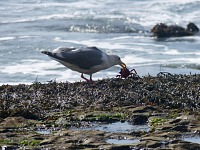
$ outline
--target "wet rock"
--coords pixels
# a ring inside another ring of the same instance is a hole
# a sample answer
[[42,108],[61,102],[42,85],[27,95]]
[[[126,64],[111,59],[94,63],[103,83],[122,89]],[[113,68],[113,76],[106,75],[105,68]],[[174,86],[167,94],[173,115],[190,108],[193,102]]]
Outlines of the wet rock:
[[49,144],[47,145],[54,143],[56,141],[56,137],[50,137],[50,138],[42,140],[40,143],[40,145],[46,145]]
[[131,150],[130,146],[126,145],[128,146],[124,145],[120,145],[122,146],[113,146],[109,149],[112,150]]
[[148,137],[143,137],[142,136],[141,141],[149,141],[147,140],[156,141],[166,141],[167,139],[162,137],[156,136],[146,136]]
[[196,127],[195,127],[191,129],[190,130],[195,133],[200,133],[200,126]]
[[171,130],[183,132],[187,132],[188,131],[188,127],[185,125],[179,125],[172,127]]
[[173,124],[178,123],[182,120],[180,119],[174,119],[170,121],[169,120],[169,124]]
[[188,126],[186,125],[177,125],[171,124],[167,124],[162,126],[161,126],[160,130],[167,131],[173,131],[186,132],[188,131]]
[[152,112],[159,109],[155,108],[157,107],[151,106],[142,106],[138,107],[135,107],[127,108],[128,110],[129,111],[133,113],[139,113]]
[[0,124],[3,120],[4,122],[4,119],[0,117]]
[[146,146],[149,148],[158,148],[162,146],[163,144],[163,143],[155,141],[150,141],[148,142],[147,142]]
[[103,144],[102,143],[106,144],[106,143],[103,138],[103,137],[105,133],[101,131],[85,130],[75,131],[77,130],[63,130],[65,131],[60,131],[56,134],[45,140],[41,141],[40,145],[43,145],[44,147],[48,145],[54,144],[55,145],[61,145],[67,148],[75,148],[80,149],[81,147],[90,148],[98,148],[99,144]]
[[126,145],[103,145],[98,147],[100,148],[98,149],[102,150],[100,149],[105,150],[132,150],[130,146]]
[[167,139],[165,140],[180,138],[182,135],[182,133],[175,131],[169,131],[167,132],[159,131],[155,133],[152,133],[153,135],[150,134],[149,136],[161,137],[162,138]]
[[142,125],[147,123],[148,117],[146,115],[140,114],[133,114],[130,119],[129,122],[130,122],[135,125]]
[[163,23],[162,23],[155,25],[151,30],[151,32],[154,34],[152,35],[159,38],[168,37],[173,37],[190,36],[196,34],[198,31],[199,33],[199,29],[194,23],[190,23],[188,24],[186,29],[180,26],[176,25],[171,25],[169,26]]
[[3,149],[1,150],[15,150],[19,148],[18,146],[8,145],[4,145],[0,147]]
[[199,150],[200,148],[200,144],[188,142],[180,140],[175,140],[171,141],[171,143],[169,145],[170,148],[176,149],[187,150],[191,149],[192,150]]
[[30,123],[30,121],[29,120],[22,117],[8,117],[4,119],[5,120],[0,123],[0,128],[8,129],[11,128],[16,128],[28,126]]
[[[151,112],[156,110],[156,106],[144,106],[150,103],[162,107],[182,109],[198,109],[199,107],[198,84],[200,80],[200,75],[176,75],[160,74],[156,77],[146,77],[135,80],[136,79],[129,78],[124,80],[118,79],[107,79],[95,82],[92,86],[81,82],[79,83],[59,83],[51,82],[47,84],[41,84],[37,83],[30,85],[4,86],[1,87],[1,93],[0,98],[2,102],[0,107],[5,113],[0,113],[0,117],[4,118],[10,116],[22,116],[26,118],[30,118],[41,119],[45,118],[47,114],[64,110],[73,110],[73,108],[81,106],[86,109],[94,109],[109,110],[115,107],[127,107],[127,111],[132,109],[133,113]],[[128,108],[131,105],[143,105],[140,109]],[[150,90],[147,88],[150,84],[153,88]]]
[[137,149],[144,149],[145,148],[150,149],[154,149],[159,148],[163,145],[165,145],[161,142],[163,141],[154,141],[150,140],[147,140],[143,141],[139,142],[141,143],[135,144],[134,148]]
[[[70,83],[62,83],[50,82],[47,84],[35,83],[31,85],[15,85],[17,86],[6,85],[0,86],[0,146],[22,146],[26,149],[35,149],[34,144],[39,149],[106,149],[116,148],[120,149],[124,148],[143,149],[149,148],[154,149],[164,146],[173,149],[172,147],[183,147],[184,142],[173,142],[169,144],[170,141],[180,138],[185,132],[190,133],[200,133],[200,115],[199,111],[200,105],[199,87],[200,79],[200,75],[197,74],[193,75],[169,74],[171,73],[161,72],[156,77],[148,76],[140,78],[112,79],[105,79],[93,82],[95,84],[88,84],[84,82]],[[147,123],[147,118],[151,129],[150,131],[129,131],[132,133],[114,133],[95,130],[88,130],[87,127],[92,127],[93,123],[109,123],[116,120],[121,121],[128,121],[140,124]],[[119,139],[131,138],[130,139],[138,138],[139,143],[127,145],[110,144],[105,141],[110,138]],[[35,132],[38,129],[51,130],[51,134],[39,134]]]
[[136,137],[140,137],[147,132],[144,131],[133,131],[129,134],[135,136]]

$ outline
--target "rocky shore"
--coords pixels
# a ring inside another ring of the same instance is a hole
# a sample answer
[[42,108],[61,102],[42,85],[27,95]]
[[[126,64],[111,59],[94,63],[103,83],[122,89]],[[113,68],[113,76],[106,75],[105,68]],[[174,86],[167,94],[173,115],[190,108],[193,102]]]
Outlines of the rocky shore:
[[[37,82],[30,85],[4,85],[0,86],[0,145],[4,150],[13,149],[32,149],[36,150],[45,149],[51,150],[56,149],[65,149],[74,150],[78,149],[103,150],[159,149],[178,149],[185,150],[192,149],[199,150],[200,146],[199,142],[188,142],[185,137],[200,139],[200,74],[191,75],[173,74],[162,72],[154,77],[149,75],[143,77],[135,76],[125,79],[116,78],[99,80],[91,84],[85,82],[67,83],[59,83],[51,81],[45,84]],[[114,128],[111,132],[106,125],[111,125],[119,121],[122,131],[116,132]],[[147,126],[149,130],[134,130],[135,126],[143,126]],[[126,123],[133,127],[131,130],[124,131]],[[108,142],[109,139],[119,141],[117,142]],[[97,126],[105,126],[101,131]]]

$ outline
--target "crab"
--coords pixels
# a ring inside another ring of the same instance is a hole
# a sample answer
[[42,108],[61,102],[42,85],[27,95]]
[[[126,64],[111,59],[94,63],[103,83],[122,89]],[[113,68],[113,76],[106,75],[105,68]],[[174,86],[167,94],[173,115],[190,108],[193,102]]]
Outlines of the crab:
[[[120,73],[119,71],[120,75],[115,76],[121,78],[126,78],[130,76],[133,77],[135,75],[137,75],[137,73],[135,69],[130,70],[127,68],[121,68]],[[133,73],[133,71],[134,71],[134,72]]]

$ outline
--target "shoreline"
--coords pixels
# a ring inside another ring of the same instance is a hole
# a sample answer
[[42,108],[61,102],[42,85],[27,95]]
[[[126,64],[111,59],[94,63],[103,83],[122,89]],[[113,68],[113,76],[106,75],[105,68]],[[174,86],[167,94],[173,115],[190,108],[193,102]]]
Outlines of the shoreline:
[[[130,70],[134,68],[137,72],[140,77],[145,77],[151,75],[149,76],[155,77],[161,72],[168,72],[174,75],[177,74],[181,74],[188,75],[192,74],[192,75],[196,74],[200,74],[200,71],[198,65],[193,67],[188,67],[186,63],[183,67],[180,63],[177,68],[176,67],[168,65],[167,66],[161,63],[159,63],[154,66],[153,66],[150,64],[149,64],[142,66],[131,66],[127,68],[130,69]],[[18,79],[18,82],[13,81],[14,80],[13,78],[18,78],[17,76],[13,77],[12,77],[12,82],[8,82],[0,83],[0,86],[9,84],[10,85],[26,84],[30,85],[34,83],[34,82],[38,82],[44,84],[49,82],[50,81],[54,80],[57,82],[66,82],[73,83],[80,82],[84,82],[84,80],[81,80],[80,75],[79,73],[73,72],[75,73],[68,72],[60,72],[61,76],[50,76],[50,78],[49,79],[45,79],[48,77],[44,75],[40,76],[35,75],[33,78],[31,74],[31,80],[29,79],[26,80],[26,76],[24,79],[21,79],[25,82],[20,82],[20,79]],[[118,75],[120,70],[120,68],[118,68],[115,73],[111,72],[107,73],[103,71],[96,73],[93,78],[94,80],[95,81],[107,79],[111,79],[116,78],[116,75]],[[65,76],[69,73],[70,76]],[[77,76],[75,78],[71,77],[73,76]],[[2,78],[3,81],[6,78]],[[5,77],[7,76],[5,75],[4,75]]]

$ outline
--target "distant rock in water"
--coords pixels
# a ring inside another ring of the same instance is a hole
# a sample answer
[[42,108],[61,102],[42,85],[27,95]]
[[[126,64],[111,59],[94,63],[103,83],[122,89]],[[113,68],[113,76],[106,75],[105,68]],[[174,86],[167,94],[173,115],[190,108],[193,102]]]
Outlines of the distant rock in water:
[[156,25],[151,29],[151,31],[155,37],[159,38],[170,37],[175,37],[190,36],[194,35],[199,32],[199,28],[193,23],[189,23],[187,26],[187,28],[184,28],[180,26],[176,25],[171,25],[169,26],[164,23],[160,23]]

